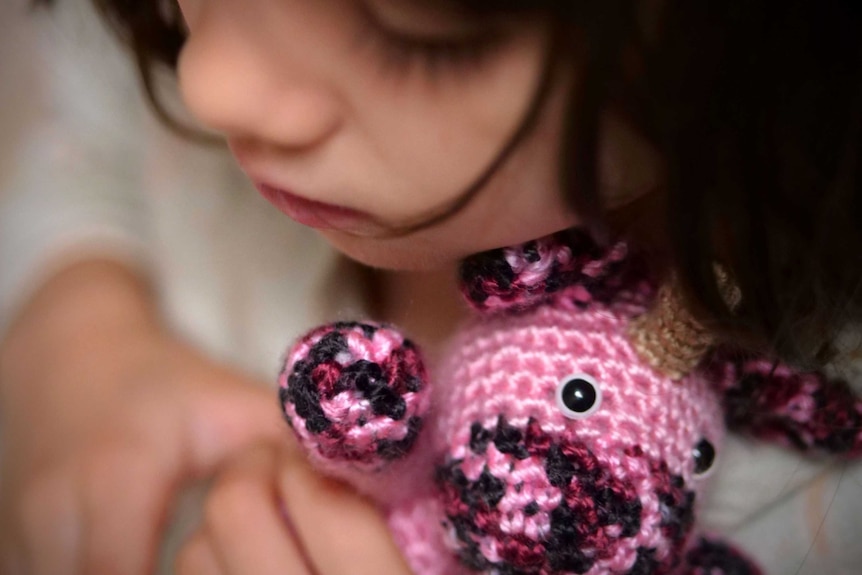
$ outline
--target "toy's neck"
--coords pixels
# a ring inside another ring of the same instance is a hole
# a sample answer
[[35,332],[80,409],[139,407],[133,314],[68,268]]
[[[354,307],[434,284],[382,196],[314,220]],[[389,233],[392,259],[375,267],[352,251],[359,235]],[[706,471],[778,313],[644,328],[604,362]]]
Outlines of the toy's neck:
[[373,307],[377,318],[397,325],[422,348],[427,360],[432,364],[436,363],[446,342],[459,324],[470,315],[458,288],[457,266],[431,272],[406,272],[378,271],[374,273],[372,292],[375,296]]

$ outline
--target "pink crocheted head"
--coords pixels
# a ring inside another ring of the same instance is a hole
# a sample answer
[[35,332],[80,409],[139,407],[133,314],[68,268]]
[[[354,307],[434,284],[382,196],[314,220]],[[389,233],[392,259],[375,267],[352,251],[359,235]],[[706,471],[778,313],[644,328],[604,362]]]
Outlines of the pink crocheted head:
[[651,573],[660,566],[668,568],[678,562],[693,524],[694,504],[723,432],[719,399],[702,378],[690,377],[680,383],[658,373],[638,358],[626,333],[633,306],[594,304],[582,309],[564,289],[550,301],[525,313],[500,316],[471,325],[458,336],[451,355],[439,371],[439,379],[447,381],[446,390],[434,399],[441,408],[437,420],[438,449],[446,455],[438,471],[449,542],[462,561],[481,571],[540,573]]

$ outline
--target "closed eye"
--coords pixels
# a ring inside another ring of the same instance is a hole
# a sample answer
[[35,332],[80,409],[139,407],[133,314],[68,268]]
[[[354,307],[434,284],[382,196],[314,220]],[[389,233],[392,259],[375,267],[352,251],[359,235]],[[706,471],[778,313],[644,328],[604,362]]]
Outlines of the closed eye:
[[415,68],[420,68],[431,77],[435,78],[446,71],[465,72],[481,68],[485,61],[505,42],[506,36],[496,25],[473,25],[466,30],[461,27],[456,31],[427,33],[402,29],[389,22],[366,2],[359,2],[360,24],[358,39],[359,45],[369,45],[376,49],[384,72],[407,74]]

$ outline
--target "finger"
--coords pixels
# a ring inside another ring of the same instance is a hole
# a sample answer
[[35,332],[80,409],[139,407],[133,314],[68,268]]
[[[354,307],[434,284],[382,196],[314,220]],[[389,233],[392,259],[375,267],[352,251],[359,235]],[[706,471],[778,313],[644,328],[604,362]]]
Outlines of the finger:
[[28,573],[34,575],[57,575],[78,574],[80,565],[79,544],[82,534],[82,526],[77,519],[80,515],[76,463],[69,462],[44,473],[28,485],[17,507],[18,518],[22,536],[14,561],[18,573]]
[[0,543],[0,573],[12,575],[24,575],[24,559],[21,548],[21,544],[8,534],[4,532],[2,540]]
[[227,575],[245,575],[251,573],[258,575],[311,575],[305,559],[281,513],[276,494],[276,462],[273,448],[257,447],[240,456],[219,476],[207,501],[204,517],[204,528],[210,537],[217,555]]
[[88,459],[82,495],[84,516],[83,555],[83,574],[143,575],[153,571],[159,538],[159,527],[163,522],[175,478],[159,457],[148,453],[148,446],[140,444],[129,438],[119,438],[96,447]]
[[183,546],[177,556],[174,571],[175,575],[225,575],[210,540],[203,531],[197,531]]
[[391,575],[410,575],[410,571],[393,540],[383,516],[375,506],[344,485],[318,474],[301,458],[291,455],[280,459],[279,491],[287,513],[291,519],[300,542],[319,575],[337,575],[348,573],[356,575],[376,575],[380,573]]
[[189,466],[196,475],[201,476],[208,474],[227,457],[254,443],[269,441],[281,443],[294,441],[287,429],[274,391],[244,379],[240,379],[232,373],[219,373],[214,377],[210,373],[205,385],[189,387],[181,401],[188,407],[182,411],[187,415],[183,420],[185,426],[184,435],[188,440],[188,450],[185,454],[189,459]]
[[272,394],[233,379],[177,387],[177,401],[168,405],[142,398],[118,417],[124,418],[123,427],[129,430],[125,436],[105,439],[102,445],[95,448],[87,463],[84,503],[85,520],[82,572],[86,574],[141,575],[152,572],[157,555],[160,528],[165,522],[171,497],[175,488],[187,479],[206,476],[224,459],[262,436],[276,436],[283,441],[284,427]]

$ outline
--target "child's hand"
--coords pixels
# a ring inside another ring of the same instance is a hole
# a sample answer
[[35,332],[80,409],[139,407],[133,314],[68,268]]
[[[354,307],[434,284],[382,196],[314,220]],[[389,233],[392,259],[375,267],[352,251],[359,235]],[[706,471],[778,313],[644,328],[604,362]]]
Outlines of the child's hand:
[[[3,489],[3,534],[5,559],[18,563],[17,568],[29,575],[101,574],[110,575],[142,575],[152,573],[163,526],[172,497],[183,481],[207,475],[224,457],[248,442],[281,433],[283,425],[271,391],[267,392],[183,349],[153,350],[151,370],[128,375],[138,381],[122,388],[102,412],[92,416],[101,419],[81,436],[56,434],[51,438],[52,448],[39,454],[40,448],[22,436],[50,427],[34,412],[30,429],[18,430],[17,445],[4,463],[13,474]],[[77,384],[75,374],[69,374],[69,385]],[[21,460],[39,458],[30,466]]]
[[355,575],[410,575],[409,571],[390,535],[384,520],[374,507],[347,487],[316,474],[296,451],[282,446],[260,445],[242,454],[220,473],[206,501],[203,523],[186,543],[177,558],[176,575],[341,575],[348,573]]
[[150,320],[150,307],[139,293],[139,281],[113,266],[89,266],[66,274],[34,303],[26,318],[0,348],[0,437],[3,441],[2,482],[0,493],[0,573],[7,575],[151,575],[172,498],[185,480],[209,475],[229,455],[260,439],[284,437],[284,425],[273,392],[211,361],[169,335]]

